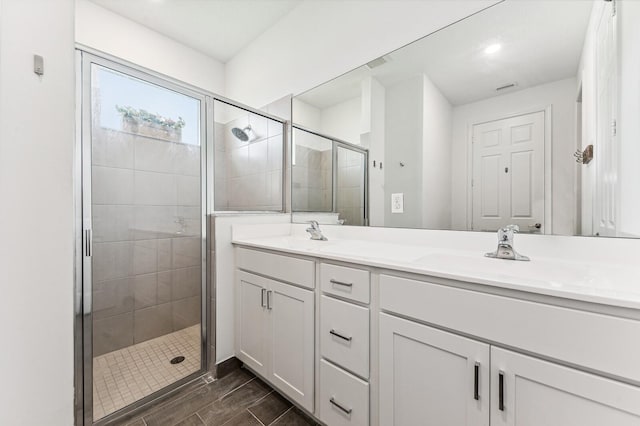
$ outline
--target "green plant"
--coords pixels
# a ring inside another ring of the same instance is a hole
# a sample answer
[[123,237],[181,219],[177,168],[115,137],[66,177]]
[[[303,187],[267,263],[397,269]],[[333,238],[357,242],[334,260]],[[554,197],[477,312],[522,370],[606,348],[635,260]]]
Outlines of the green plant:
[[139,121],[156,124],[165,127],[178,130],[184,127],[187,124],[181,116],[176,120],[159,115],[150,113],[143,109],[136,109],[129,106],[125,106],[123,107],[116,105],[116,109],[123,117]]

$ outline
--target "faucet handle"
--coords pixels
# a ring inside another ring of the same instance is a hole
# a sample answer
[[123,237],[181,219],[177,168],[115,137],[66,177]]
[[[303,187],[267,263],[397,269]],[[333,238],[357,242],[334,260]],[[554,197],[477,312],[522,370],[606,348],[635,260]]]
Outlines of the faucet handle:
[[508,231],[511,231],[515,233],[518,233],[520,230],[519,226],[514,224],[510,224],[512,225],[507,225],[504,229]]
[[502,242],[511,244],[515,233],[519,232],[520,229],[518,225],[512,225],[508,225],[498,229],[498,238],[499,242]]
[[318,221],[314,220],[312,220],[308,222],[311,226],[311,229],[316,230],[320,229],[319,228],[319,225]]

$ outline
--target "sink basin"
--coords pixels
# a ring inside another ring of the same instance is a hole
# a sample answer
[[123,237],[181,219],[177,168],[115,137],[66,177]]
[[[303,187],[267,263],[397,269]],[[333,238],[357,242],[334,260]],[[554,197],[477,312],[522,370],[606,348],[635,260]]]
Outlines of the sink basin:
[[525,282],[559,290],[577,290],[594,294],[605,292],[609,293],[613,290],[623,292],[640,293],[640,287],[633,283],[632,277],[639,272],[630,268],[623,268],[600,264],[590,264],[549,259],[533,259],[528,262],[499,259],[484,257],[482,253],[475,256],[450,253],[433,253],[419,258],[412,263],[436,271],[453,272],[474,277],[511,282]]

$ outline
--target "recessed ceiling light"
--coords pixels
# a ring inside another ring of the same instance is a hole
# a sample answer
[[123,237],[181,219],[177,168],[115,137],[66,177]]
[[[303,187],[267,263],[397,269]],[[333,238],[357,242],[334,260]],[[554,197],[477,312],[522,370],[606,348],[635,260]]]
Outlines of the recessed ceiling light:
[[497,44],[492,44],[486,47],[484,51],[485,54],[492,54],[498,52],[502,48],[501,44],[495,43]]

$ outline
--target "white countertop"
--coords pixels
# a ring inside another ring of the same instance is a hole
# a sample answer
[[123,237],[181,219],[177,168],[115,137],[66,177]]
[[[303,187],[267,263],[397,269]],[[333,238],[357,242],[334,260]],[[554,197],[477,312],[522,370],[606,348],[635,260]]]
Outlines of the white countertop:
[[[254,237],[243,235],[234,237],[233,244],[344,262],[474,283],[484,285],[625,308],[640,309],[640,262],[634,265],[549,258],[537,255],[529,262],[495,259],[484,257],[484,252],[435,247],[408,243],[382,242],[367,240],[332,238],[328,241],[313,241],[302,235],[289,235]],[[496,248],[489,246],[486,251]]]

